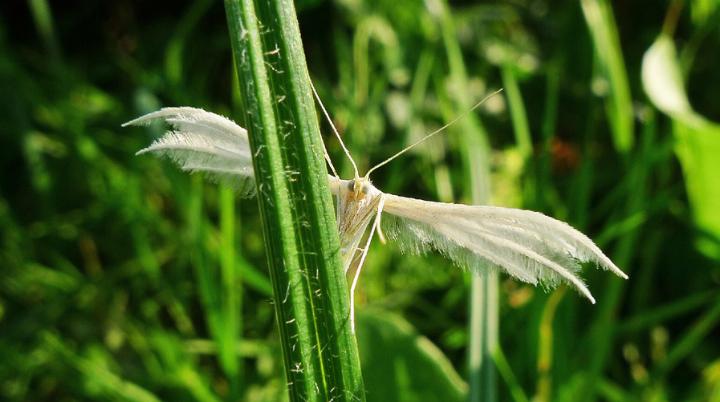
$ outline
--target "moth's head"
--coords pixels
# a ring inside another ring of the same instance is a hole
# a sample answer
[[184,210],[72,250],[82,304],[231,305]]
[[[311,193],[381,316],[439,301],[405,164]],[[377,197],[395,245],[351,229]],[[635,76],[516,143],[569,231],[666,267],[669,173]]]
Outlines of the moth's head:
[[360,178],[355,178],[347,181],[346,185],[348,190],[352,192],[353,196],[356,198],[363,198],[371,192],[373,187],[369,179],[365,177]]

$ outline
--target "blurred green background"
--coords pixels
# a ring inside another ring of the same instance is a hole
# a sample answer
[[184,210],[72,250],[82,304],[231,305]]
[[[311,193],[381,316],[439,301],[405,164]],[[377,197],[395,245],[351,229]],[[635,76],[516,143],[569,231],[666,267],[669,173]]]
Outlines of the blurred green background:
[[[315,83],[362,171],[454,117],[493,89],[506,88],[477,112],[489,139],[492,204],[533,209],[567,221],[592,237],[631,278],[626,282],[588,266],[584,275],[599,304],[593,305],[563,288],[548,293],[500,276],[499,401],[720,401],[720,126],[720,8],[715,0],[630,2],[532,0],[504,2],[309,0],[296,3],[308,62]],[[183,173],[167,162],[133,154],[163,132],[161,127],[121,129],[120,123],[163,106],[190,105],[231,116],[239,112],[222,2],[205,0],[165,2],[115,1],[99,2],[27,0],[0,3],[0,401],[217,401],[226,400],[271,401],[286,399],[256,200],[233,200],[231,190]],[[457,401],[465,399],[469,276],[437,255],[405,257],[392,245],[373,244],[358,291],[359,340],[369,401]],[[462,123],[443,136],[375,173],[373,182],[384,191],[431,200],[470,202],[466,165],[473,155],[464,151]],[[335,139],[325,136],[333,160],[348,177],[352,172]]]

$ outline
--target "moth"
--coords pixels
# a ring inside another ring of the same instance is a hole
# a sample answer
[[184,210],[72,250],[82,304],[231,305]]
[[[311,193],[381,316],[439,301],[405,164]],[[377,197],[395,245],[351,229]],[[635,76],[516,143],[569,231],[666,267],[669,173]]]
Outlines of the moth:
[[[403,252],[421,255],[429,250],[437,250],[458,265],[480,274],[490,269],[501,270],[521,281],[550,288],[562,283],[568,284],[594,304],[595,300],[579,275],[583,263],[589,261],[623,278],[629,278],[589,238],[569,225],[538,212],[504,207],[433,202],[399,196],[383,192],[374,186],[369,178],[370,173],[394,159],[414,146],[436,134],[459,119],[463,115],[369,170],[362,178],[354,161],[335,128],[331,125],[355,171],[354,179],[340,179],[325,150],[325,156],[334,174],[328,176],[329,188],[336,198],[337,227],[339,234],[341,256],[345,273],[355,266],[350,292],[350,325],[354,329],[354,293],[371,241],[376,233],[383,243],[389,238],[398,244]],[[122,125],[143,125],[160,119],[173,128],[137,154],[153,154],[170,158],[185,172],[202,172],[217,180],[233,182],[240,196],[252,196],[255,192],[251,151],[246,130],[227,118],[197,108],[187,107],[168,107],[142,116]],[[314,93],[326,118],[331,120],[313,88]],[[366,238],[363,248],[359,248],[362,237]]]

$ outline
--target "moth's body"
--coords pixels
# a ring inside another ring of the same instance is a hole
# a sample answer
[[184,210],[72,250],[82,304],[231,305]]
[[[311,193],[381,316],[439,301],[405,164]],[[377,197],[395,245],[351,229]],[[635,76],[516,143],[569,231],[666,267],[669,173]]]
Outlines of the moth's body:
[[[591,261],[623,278],[628,278],[589,238],[565,223],[536,212],[509,208],[440,203],[403,197],[381,192],[368,179],[370,173],[406,151],[408,147],[368,171],[364,177],[360,176],[354,163],[355,178],[347,180],[328,175],[329,190],[336,196],[337,220],[341,253],[345,273],[357,262],[350,293],[351,323],[354,316],[354,290],[371,241],[375,232],[384,240],[383,231],[407,253],[421,254],[433,248],[457,264],[479,274],[493,268],[502,270],[522,281],[535,285],[553,286],[563,282],[569,284],[594,303],[594,299],[577,273],[582,269],[580,262]],[[124,124],[142,124],[160,118],[176,128],[138,153],[150,152],[171,157],[183,170],[200,171],[223,180],[229,179],[238,184],[240,196],[254,195],[254,174],[250,158],[251,153],[246,131],[227,118],[194,108],[179,107],[162,109]],[[369,233],[363,248],[358,247],[369,227]],[[385,225],[381,229],[381,219],[385,214],[389,218],[382,221]],[[326,153],[329,166],[335,171]]]
[[[343,261],[343,269],[346,274],[357,260],[350,288],[350,317],[351,327],[354,332],[354,301],[355,289],[373,236],[376,230],[384,241],[380,226],[385,194],[373,186],[367,177],[361,178],[356,173],[356,178],[349,180],[345,180],[328,175],[330,191],[336,196],[337,223],[340,240],[340,254]],[[371,222],[373,222],[363,248],[358,247]]]
[[336,213],[338,229],[340,235],[340,251],[343,261],[343,266],[346,273],[349,269],[359,250],[358,246],[369,225],[378,212],[378,207],[383,196],[382,192],[372,185],[368,179],[363,178],[344,180],[329,176],[329,185],[332,193],[336,195]]

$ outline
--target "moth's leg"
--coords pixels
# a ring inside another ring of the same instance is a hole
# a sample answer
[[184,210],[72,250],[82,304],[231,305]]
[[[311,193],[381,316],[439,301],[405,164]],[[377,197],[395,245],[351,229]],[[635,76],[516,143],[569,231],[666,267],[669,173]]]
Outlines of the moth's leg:
[[384,196],[385,195],[381,194],[380,199],[378,203],[377,213],[376,217],[377,223],[377,229],[379,240],[380,240],[382,244],[386,244],[386,238],[382,230],[381,225],[381,219],[382,211],[384,207]]
[[352,333],[355,333],[355,310],[354,306],[355,302],[355,291],[364,262],[367,255],[372,238],[376,230],[379,229],[380,219],[380,213],[384,205],[384,199],[381,195],[378,206],[378,213],[375,218],[369,234],[364,248],[360,257],[360,260],[356,269],[350,289],[350,315],[351,329]]

